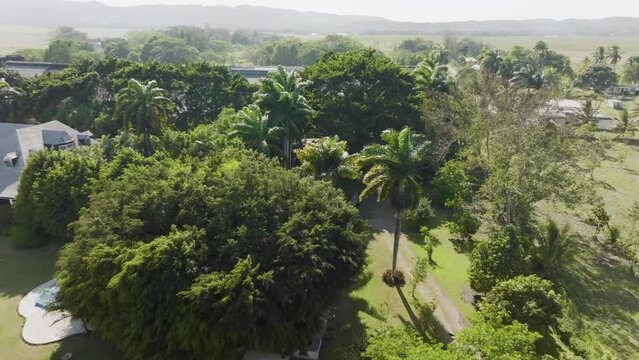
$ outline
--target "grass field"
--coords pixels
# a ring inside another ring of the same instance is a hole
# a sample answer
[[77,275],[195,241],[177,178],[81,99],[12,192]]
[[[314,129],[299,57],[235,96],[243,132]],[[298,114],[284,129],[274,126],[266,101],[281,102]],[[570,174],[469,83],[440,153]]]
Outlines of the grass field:
[[121,359],[111,346],[91,336],[82,335],[73,337],[56,344],[41,346],[31,346],[24,343],[20,335],[24,319],[17,314],[17,307],[21,297],[37,286],[52,278],[57,251],[57,247],[49,247],[41,249],[24,251],[14,249],[8,238],[0,236],[0,359],[33,360],[59,360],[65,353],[73,353],[73,359],[86,360],[112,360]]
[[[599,340],[617,359],[639,359],[639,339],[636,335],[639,331],[639,277],[631,275],[622,259],[617,256],[611,245],[604,241],[593,239],[594,230],[583,221],[590,211],[589,205],[579,208],[575,211],[547,205],[542,208],[542,214],[553,218],[561,223],[569,223],[574,232],[580,235],[576,258],[567,265],[567,271],[560,277],[559,282],[577,310],[576,315],[585,323],[595,339]],[[626,226],[629,222],[625,215],[634,201],[639,201],[639,140],[634,139],[625,144],[616,142],[609,153],[610,157],[594,173],[594,177],[598,184],[596,191],[604,200],[606,209],[611,216],[611,224]]]

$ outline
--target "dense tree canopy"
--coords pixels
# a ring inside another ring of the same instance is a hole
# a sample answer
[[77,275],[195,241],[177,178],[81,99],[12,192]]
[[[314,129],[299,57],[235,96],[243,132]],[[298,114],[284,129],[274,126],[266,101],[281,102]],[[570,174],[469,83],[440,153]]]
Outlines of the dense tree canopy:
[[400,129],[407,125],[416,123],[419,118],[417,111],[417,98],[414,90],[413,77],[391,59],[373,50],[362,50],[338,54],[329,54],[304,70],[302,77],[311,82],[305,93],[311,107],[319,112],[314,122],[316,134],[322,136],[337,135],[348,143],[351,149],[358,150],[377,139],[380,133],[389,128]]
[[320,324],[326,308],[364,265],[367,234],[365,223],[339,191],[322,182],[300,177],[261,157],[232,151],[226,151],[196,162],[185,160],[160,160],[149,166],[132,166],[118,180],[105,183],[73,226],[74,240],[62,250],[56,276],[59,282],[61,305],[89,323],[98,334],[112,341],[132,359],[192,358],[197,359],[235,359],[246,349],[264,349],[285,353],[305,346]]

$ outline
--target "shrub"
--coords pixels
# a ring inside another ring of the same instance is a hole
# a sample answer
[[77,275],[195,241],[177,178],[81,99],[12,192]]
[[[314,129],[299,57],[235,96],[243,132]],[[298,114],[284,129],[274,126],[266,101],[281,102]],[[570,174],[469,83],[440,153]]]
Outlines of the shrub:
[[466,210],[464,210],[459,214],[457,215],[455,220],[448,223],[448,227],[453,234],[459,235],[462,240],[471,241],[474,234],[480,229],[481,223],[473,214]]
[[434,212],[432,208],[430,199],[426,197],[422,197],[414,207],[406,210],[403,213],[403,219],[406,226],[408,230],[413,231],[417,231],[424,225],[434,216]]
[[451,208],[459,208],[467,200],[471,193],[470,184],[470,179],[467,173],[466,166],[461,161],[453,160],[446,163],[438,172],[432,183],[436,198],[442,205]]
[[394,271],[389,269],[382,274],[382,279],[385,284],[390,287],[403,287],[406,283],[405,277],[403,272],[399,270]]

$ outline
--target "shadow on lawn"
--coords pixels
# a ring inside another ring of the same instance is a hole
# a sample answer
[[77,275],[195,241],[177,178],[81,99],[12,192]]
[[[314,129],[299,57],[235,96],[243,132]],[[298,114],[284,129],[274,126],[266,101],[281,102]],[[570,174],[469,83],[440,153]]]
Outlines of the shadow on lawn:
[[[586,321],[592,324],[593,328],[598,334],[601,342],[617,350],[619,355],[631,348],[633,353],[639,353],[639,345],[635,340],[635,332],[639,325],[639,320],[636,316],[639,312],[639,279],[630,273],[620,259],[608,255],[611,251],[608,246],[594,242],[583,246],[598,247],[598,250],[580,251],[581,254],[593,254],[587,257],[578,258],[560,277],[558,281],[574,304],[586,317]],[[616,329],[613,331],[599,331],[607,329]]]
[[106,342],[99,339],[93,335],[76,335],[60,342],[60,345],[57,350],[50,355],[49,360],[62,360],[66,354],[72,354],[71,360],[79,359],[102,360],[109,360],[124,359],[124,357],[120,354],[110,345]]
[[57,258],[58,250],[58,246],[47,246],[39,249],[21,250],[15,248],[9,238],[0,236],[0,298],[26,295],[31,290],[52,278],[54,270],[54,265]]
[[405,308],[410,317],[410,321],[401,317],[399,318],[405,326],[410,326],[416,329],[423,339],[430,342],[437,341],[447,344],[453,341],[451,334],[448,333],[440,322],[434,317],[434,307],[418,302],[414,302],[414,306],[417,311],[416,313],[400,287],[397,287],[396,289]]

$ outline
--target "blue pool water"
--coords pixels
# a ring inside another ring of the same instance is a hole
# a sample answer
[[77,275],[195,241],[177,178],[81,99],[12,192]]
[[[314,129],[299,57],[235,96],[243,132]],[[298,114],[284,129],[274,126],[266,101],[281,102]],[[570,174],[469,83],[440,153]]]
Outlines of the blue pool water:
[[57,295],[59,288],[55,282],[51,282],[44,287],[39,290],[35,305],[37,307],[45,309],[56,301]]

